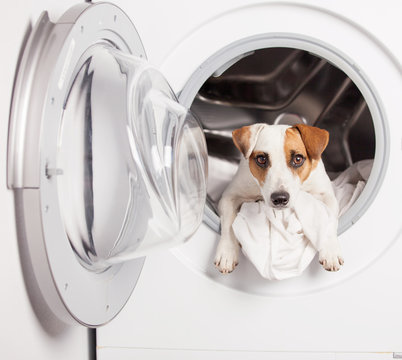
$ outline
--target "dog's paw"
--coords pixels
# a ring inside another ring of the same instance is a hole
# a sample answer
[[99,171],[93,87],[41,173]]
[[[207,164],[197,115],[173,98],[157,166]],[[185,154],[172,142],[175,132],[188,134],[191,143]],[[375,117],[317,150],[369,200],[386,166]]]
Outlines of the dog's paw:
[[340,270],[340,267],[344,264],[344,260],[342,256],[341,257],[340,252],[335,251],[321,250],[319,256],[319,261],[325,270],[330,271],[336,271]]
[[224,274],[231,273],[238,264],[239,252],[239,243],[234,244],[231,242],[222,242],[222,240],[219,244],[216,252],[214,264],[219,271]]

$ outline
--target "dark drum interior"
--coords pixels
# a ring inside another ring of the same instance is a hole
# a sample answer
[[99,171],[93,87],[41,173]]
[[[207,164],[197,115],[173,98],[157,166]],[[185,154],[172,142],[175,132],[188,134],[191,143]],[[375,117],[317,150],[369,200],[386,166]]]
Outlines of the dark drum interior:
[[301,122],[328,130],[330,134],[330,141],[323,155],[323,160],[328,173],[331,178],[357,161],[374,158],[375,146],[375,134],[372,118],[364,98],[352,80],[341,70],[327,61],[306,51],[290,48],[270,48],[258,50],[248,54],[221,74],[213,74],[202,86],[193,102],[191,109],[197,116],[201,122],[206,135],[209,157],[208,200],[210,206],[215,209],[223,191],[235,173],[240,154],[233,144],[231,134],[233,130],[242,126],[263,122],[270,124],[293,124]]

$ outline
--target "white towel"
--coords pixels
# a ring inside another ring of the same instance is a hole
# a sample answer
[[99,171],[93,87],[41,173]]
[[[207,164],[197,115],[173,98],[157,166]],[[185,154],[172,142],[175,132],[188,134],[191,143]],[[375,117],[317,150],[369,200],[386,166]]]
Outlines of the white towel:
[[[243,204],[232,226],[236,236],[242,246],[242,251],[264,278],[282,280],[300,275],[311,262],[320,246],[320,239],[326,239],[330,219],[326,205],[307,192],[300,192],[293,209],[275,210],[267,206],[262,202],[252,202]],[[357,163],[344,171],[332,182],[336,198],[339,203],[340,211],[339,216],[345,213],[352,205],[362,191],[370,173],[372,165],[372,160],[366,160]]]

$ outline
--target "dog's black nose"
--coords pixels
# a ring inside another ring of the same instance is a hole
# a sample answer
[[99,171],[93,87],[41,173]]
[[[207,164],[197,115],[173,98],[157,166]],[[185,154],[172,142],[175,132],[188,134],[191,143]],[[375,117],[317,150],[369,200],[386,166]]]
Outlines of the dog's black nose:
[[288,194],[290,193],[282,191],[284,192],[275,192],[271,194],[271,198],[272,204],[276,207],[283,207],[287,205],[289,201],[289,200],[290,195]]

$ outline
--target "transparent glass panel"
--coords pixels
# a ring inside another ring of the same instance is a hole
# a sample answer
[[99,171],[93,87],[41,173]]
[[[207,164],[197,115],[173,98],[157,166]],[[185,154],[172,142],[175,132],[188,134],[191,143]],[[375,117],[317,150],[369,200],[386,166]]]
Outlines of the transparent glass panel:
[[201,223],[206,194],[207,151],[203,132],[197,120],[182,106],[177,102],[175,95],[162,75],[143,60],[123,53],[109,44],[97,44],[88,50],[82,57],[65,104],[60,134],[57,158],[58,176],[58,191],[62,216],[68,239],[81,264],[91,270],[102,271],[111,265],[145,255],[153,248],[178,244],[188,239]]

